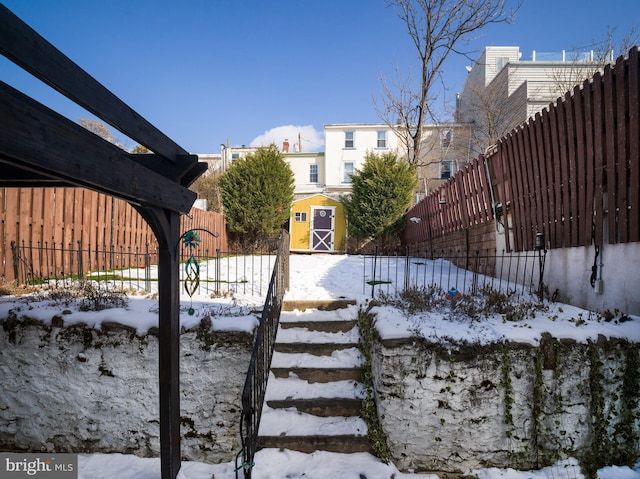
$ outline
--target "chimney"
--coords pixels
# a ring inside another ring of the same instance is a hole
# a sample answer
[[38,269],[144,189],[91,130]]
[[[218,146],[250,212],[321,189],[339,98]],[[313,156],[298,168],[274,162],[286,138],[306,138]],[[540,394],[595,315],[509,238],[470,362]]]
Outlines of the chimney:
[[282,150],[285,153],[289,152],[289,144],[288,139],[285,139],[283,143]]

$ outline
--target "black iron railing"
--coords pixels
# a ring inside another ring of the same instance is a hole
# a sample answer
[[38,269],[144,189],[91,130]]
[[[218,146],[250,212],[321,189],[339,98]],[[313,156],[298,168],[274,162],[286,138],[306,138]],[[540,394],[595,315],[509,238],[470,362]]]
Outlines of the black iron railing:
[[542,250],[510,253],[492,250],[472,251],[442,250],[431,255],[411,253],[408,247],[396,251],[392,254],[378,254],[376,249],[373,254],[363,256],[363,293],[370,294],[372,298],[381,293],[388,295],[395,294],[410,288],[423,288],[434,286],[444,291],[454,288],[464,294],[474,295],[481,289],[498,291],[514,295],[533,294],[541,295],[544,287],[543,280],[546,251]]
[[289,286],[289,234],[282,230],[279,242],[277,254],[271,279],[255,341],[251,359],[242,395],[242,410],[240,424],[240,430],[242,449],[236,459],[236,477],[238,477],[238,472],[242,471],[245,479],[250,479],[254,458],[257,448],[257,441],[258,431],[274,348],[281,310],[283,297]]
[[[91,281],[100,285],[142,290],[152,293],[157,290],[158,249],[147,244],[142,247],[102,246],[84,245],[80,242],[66,244],[45,242],[31,243],[11,241],[12,261],[14,276],[18,284],[58,286],[71,285],[77,280]],[[229,290],[252,296],[263,296],[266,292],[275,259],[275,244],[256,251],[209,251],[203,248],[188,250],[183,246],[180,251],[181,265],[192,252],[200,266],[200,283],[195,293],[204,295],[225,293]],[[181,280],[185,279],[185,271],[182,266],[179,271]]]

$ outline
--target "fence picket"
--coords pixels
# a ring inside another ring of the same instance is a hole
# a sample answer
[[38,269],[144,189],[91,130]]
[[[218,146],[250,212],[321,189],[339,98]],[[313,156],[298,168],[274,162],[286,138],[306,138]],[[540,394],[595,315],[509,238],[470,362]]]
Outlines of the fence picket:
[[[640,129],[640,93],[640,62],[638,49],[634,49],[629,52],[628,73],[628,82],[629,136],[629,156],[630,160],[629,171],[629,184],[631,185],[640,185],[640,162],[634,160],[640,157],[640,137],[637,133]],[[630,190],[629,206],[630,208],[629,231],[630,229],[629,241],[635,242],[640,241],[640,187],[634,189],[632,186]]]
[[617,221],[619,241],[622,243],[628,242],[629,236],[628,228],[629,224],[628,206],[627,181],[629,174],[628,168],[629,160],[627,145],[627,140],[630,136],[628,130],[628,100],[627,69],[623,57],[619,57],[615,66],[615,105],[616,109],[615,114],[616,119],[615,138],[617,154],[617,184],[616,188],[619,199],[618,208],[618,221]]
[[[539,113],[526,124],[510,132],[498,141],[488,159],[488,173],[476,170],[484,158],[480,156],[421,201],[427,207],[421,210],[417,205],[406,214],[411,218],[418,211],[423,211],[421,219],[429,224],[427,228],[408,222],[403,239],[406,244],[437,241],[441,245],[448,234],[452,242],[459,231],[467,231],[482,223],[493,221],[491,200],[503,207],[501,222],[508,228],[504,238],[507,251],[531,250],[535,232],[545,232],[546,245],[552,248],[587,246],[593,242],[598,245],[640,241],[640,51],[634,46],[626,60],[620,56],[614,66],[608,65],[603,72],[575,87]],[[490,181],[493,198],[480,187],[483,181]],[[489,215],[479,216],[486,204]],[[441,197],[447,200],[443,206],[438,204]]]
[[595,173],[594,168],[595,148],[593,92],[590,82],[587,79],[583,84],[582,92],[583,98],[582,105],[582,109],[584,121],[584,159],[582,163],[584,170],[584,184],[582,204],[583,222],[581,245],[586,246],[590,246],[593,233],[594,212],[596,211],[595,186]]
[[[150,228],[133,207],[127,203],[90,190],[75,188],[0,188],[0,236],[3,240],[0,245],[0,278],[5,281],[15,281],[10,244],[13,240],[19,249],[27,253],[27,261],[36,276],[52,276],[77,272],[78,266],[82,265],[85,273],[95,268],[98,260],[96,251],[100,250],[100,257],[115,264],[120,246],[126,251],[141,249],[148,243],[155,249],[155,238]],[[210,251],[228,248],[225,221],[221,214],[192,209],[190,216],[196,219],[187,223],[188,216],[182,216],[183,229],[192,224],[218,234],[218,238],[203,236],[203,246]],[[142,257],[138,266],[145,265]],[[112,244],[114,248],[113,254],[109,251]],[[132,265],[137,264],[132,255]],[[76,253],[78,249],[82,251],[81,256]],[[34,255],[33,259],[29,256],[32,251]],[[72,256],[69,250],[75,251]]]

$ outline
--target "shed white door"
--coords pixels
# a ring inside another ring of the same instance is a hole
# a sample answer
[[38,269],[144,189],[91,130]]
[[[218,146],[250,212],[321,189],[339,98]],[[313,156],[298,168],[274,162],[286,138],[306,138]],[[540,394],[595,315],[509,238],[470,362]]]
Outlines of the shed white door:
[[315,251],[334,251],[334,229],[335,207],[313,207],[312,205],[311,210],[312,218],[310,227],[311,229],[311,248]]

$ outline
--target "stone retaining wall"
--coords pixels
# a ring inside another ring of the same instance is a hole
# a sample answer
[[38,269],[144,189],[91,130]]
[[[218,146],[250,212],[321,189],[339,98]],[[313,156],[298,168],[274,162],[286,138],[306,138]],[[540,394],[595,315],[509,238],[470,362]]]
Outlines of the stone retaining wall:
[[371,361],[379,416],[396,466],[405,470],[462,472],[479,467],[510,467],[527,470],[540,468],[567,457],[577,457],[587,472],[603,464],[633,465],[640,455],[640,411],[638,407],[640,369],[637,344],[605,339],[589,344],[557,340],[546,334],[538,347],[517,343],[482,346],[458,345],[449,350],[440,345],[416,340],[378,341]]
[[[0,397],[0,450],[76,452],[130,453],[145,457],[158,457],[159,451],[158,341],[156,330],[140,337],[133,329],[114,323],[104,323],[101,330],[78,325],[68,327],[48,326],[36,321],[11,317],[0,321],[0,379],[2,386]],[[251,354],[252,336],[246,333],[218,333],[210,331],[211,323],[204,320],[200,327],[182,333],[180,343],[182,440],[181,449],[183,459],[213,463],[231,461],[240,450],[239,425],[242,391]]]

